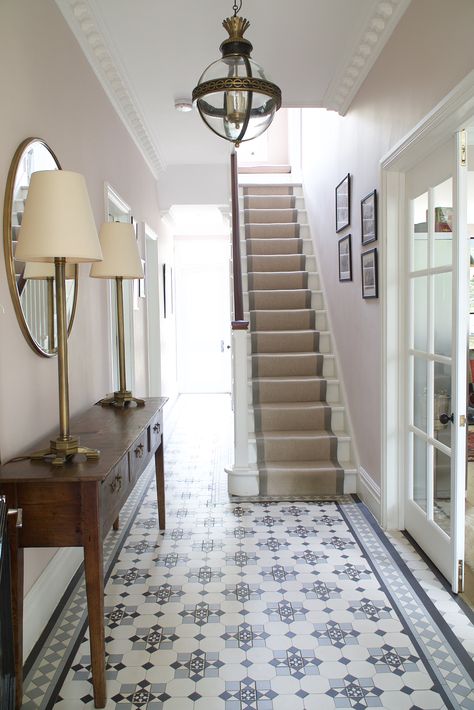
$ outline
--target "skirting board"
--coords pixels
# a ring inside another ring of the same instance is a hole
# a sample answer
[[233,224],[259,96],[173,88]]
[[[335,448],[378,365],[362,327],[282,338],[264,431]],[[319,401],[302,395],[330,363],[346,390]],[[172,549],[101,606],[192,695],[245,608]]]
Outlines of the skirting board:
[[31,587],[24,599],[23,624],[23,634],[24,660],[26,660],[38,639],[51,618],[73,576],[83,561],[83,548],[65,548],[58,551],[45,568],[40,576]]
[[375,483],[371,477],[363,467],[359,465],[359,473],[357,487],[357,494],[369,509],[377,520],[377,521],[381,522],[381,490],[379,485]]

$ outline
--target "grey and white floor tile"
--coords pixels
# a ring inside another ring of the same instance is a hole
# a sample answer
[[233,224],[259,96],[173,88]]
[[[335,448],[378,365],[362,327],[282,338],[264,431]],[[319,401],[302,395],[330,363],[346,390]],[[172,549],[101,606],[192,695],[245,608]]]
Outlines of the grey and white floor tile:
[[[170,418],[165,449],[167,531],[158,531],[156,496],[151,473],[140,484],[123,513],[123,530],[108,535],[106,563],[109,576],[106,588],[107,709],[130,710],[314,710],[385,708],[392,710],[455,708],[474,710],[473,653],[474,628],[469,615],[402,533],[385,536],[356,497],[286,500],[228,500],[224,467],[230,461],[232,421],[228,396],[181,397]],[[25,708],[73,710],[93,707],[89,650],[81,579],[25,680]]]

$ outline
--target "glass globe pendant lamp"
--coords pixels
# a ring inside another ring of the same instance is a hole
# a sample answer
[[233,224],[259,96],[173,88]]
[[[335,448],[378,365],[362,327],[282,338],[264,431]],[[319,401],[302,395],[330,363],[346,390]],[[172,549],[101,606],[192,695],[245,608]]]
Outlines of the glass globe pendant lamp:
[[192,97],[204,122],[214,133],[238,146],[241,142],[253,139],[262,134],[270,125],[276,112],[281,107],[281,89],[267,79],[261,66],[251,59],[252,44],[243,36],[250,25],[247,19],[238,16],[242,3],[233,5],[234,15],[225,19],[222,24],[230,36],[220,46],[222,58],[212,63],[205,69],[193,91]]

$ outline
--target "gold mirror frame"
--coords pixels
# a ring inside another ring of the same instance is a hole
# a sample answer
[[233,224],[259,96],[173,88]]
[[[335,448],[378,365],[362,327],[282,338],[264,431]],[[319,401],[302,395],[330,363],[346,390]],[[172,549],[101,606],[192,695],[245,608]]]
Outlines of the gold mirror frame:
[[[26,139],[18,146],[11,163],[7,179],[4,202],[3,227],[4,255],[9,288],[17,319],[21,329],[29,345],[35,352],[45,357],[54,357],[57,353],[57,347],[52,350],[47,350],[43,348],[33,335],[27,321],[22,305],[18,288],[13,247],[13,219],[15,182],[20,164],[28,148],[36,144],[41,145],[50,155],[59,170],[62,168],[55,154],[45,141],[36,137],[31,137]],[[78,267],[74,264],[74,296],[68,324],[68,337],[72,328],[76,311],[78,288]],[[51,309],[47,317],[51,318]]]

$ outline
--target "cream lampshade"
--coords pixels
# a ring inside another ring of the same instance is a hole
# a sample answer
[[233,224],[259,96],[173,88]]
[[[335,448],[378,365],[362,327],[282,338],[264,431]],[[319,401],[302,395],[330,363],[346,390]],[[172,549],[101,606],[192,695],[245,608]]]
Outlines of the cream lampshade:
[[100,229],[99,238],[103,256],[103,260],[92,265],[89,276],[96,278],[114,278],[119,277],[127,279],[145,278],[134,230],[132,224],[119,222],[104,223]]
[[75,454],[83,454],[89,459],[97,459],[100,452],[79,445],[79,439],[71,435],[69,429],[69,401],[67,333],[65,287],[66,263],[90,262],[100,260],[102,256],[84,176],[77,173],[59,170],[33,172],[30,182],[15,257],[25,262],[54,262],[56,311],[57,317],[59,412],[60,433],[58,437],[50,442],[50,447],[32,454],[33,459],[51,460],[53,465],[62,465]]
[[138,406],[144,406],[144,400],[134,397],[131,391],[127,390],[126,383],[124,333],[123,296],[123,279],[144,278],[144,273],[133,226],[128,223],[112,222],[103,224],[100,231],[100,242],[104,258],[102,262],[94,263],[91,268],[90,276],[96,278],[114,278],[116,283],[119,376],[120,384],[120,389],[114,392],[113,396],[102,399],[99,404],[106,406],[124,407],[133,402]]
[[31,178],[15,256],[22,261],[54,261],[57,257],[65,258],[66,262],[73,263],[97,261],[103,259],[84,177],[78,173],[60,170],[34,172]]

